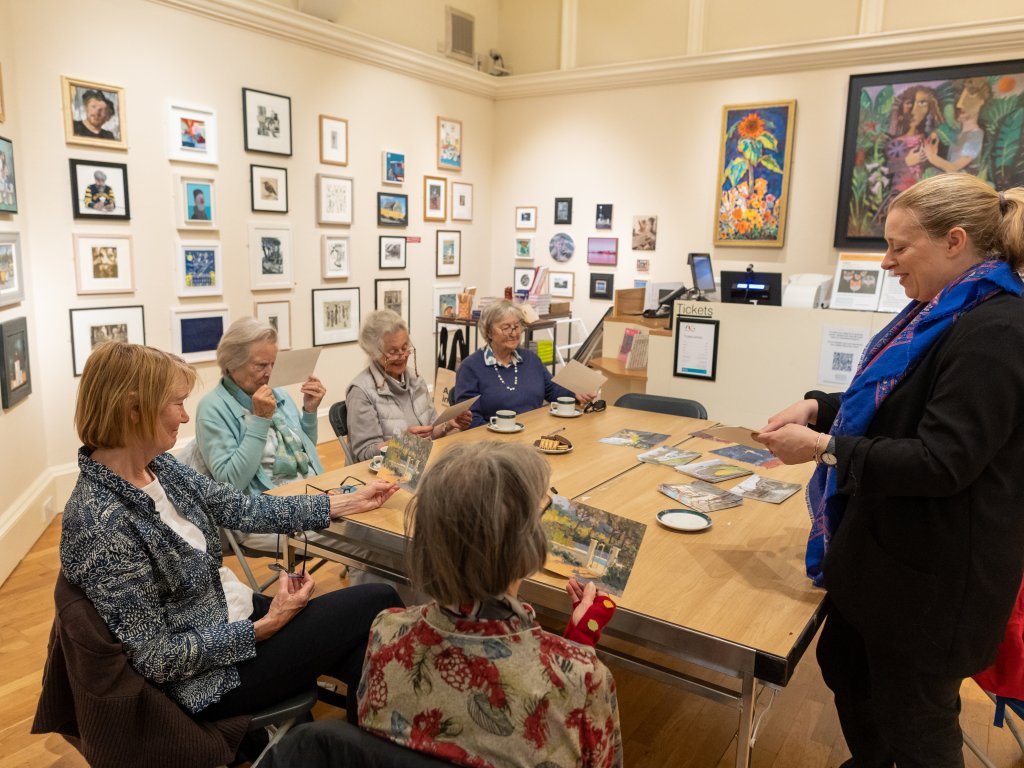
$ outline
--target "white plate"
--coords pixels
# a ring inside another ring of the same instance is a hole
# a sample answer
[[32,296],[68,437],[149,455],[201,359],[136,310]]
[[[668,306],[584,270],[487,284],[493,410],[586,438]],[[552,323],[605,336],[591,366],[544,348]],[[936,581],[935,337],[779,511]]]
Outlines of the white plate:
[[705,514],[692,510],[676,508],[663,510],[657,514],[657,521],[670,529],[687,532],[694,532],[704,530],[712,525],[712,519]]
[[583,415],[583,411],[577,408],[572,415],[563,415],[556,412],[554,408],[549,408],[550,415],[561,418],[575,418]]
[[489,423],[486,424],[486,427],[491,431],[500,434],[512,434],[520,432],[525,428],[524,424],[517,422],[515,428],[510,430],[499,429],[493,426]]

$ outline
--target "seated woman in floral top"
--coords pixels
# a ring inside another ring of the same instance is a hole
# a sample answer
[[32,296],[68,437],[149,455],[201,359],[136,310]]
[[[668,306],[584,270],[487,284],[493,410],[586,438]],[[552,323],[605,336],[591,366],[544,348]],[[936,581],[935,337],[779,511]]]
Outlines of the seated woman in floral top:
[[540,763],[561,766],[622,766],[622,749],[614,680],[592,647],[616,605],[591,584],[570,583],[568,591],[576,606],[565,639],[548,633],[536,624],[534,610],[516,597],[521,581],[541,568],[546,558],[546,538],[539,518],[551,500],[544,495],[549,479],[549,465],[529,447],[509,443],[486,442],[453,446],[425,471],[406,511],[406,531],[416,530],[410,546],[410,570],[414,587],[435,598],[430,604],[382,612],[373,623],[358,693],[359,721],[362,728],[410,748],[466,766],[535,766]]

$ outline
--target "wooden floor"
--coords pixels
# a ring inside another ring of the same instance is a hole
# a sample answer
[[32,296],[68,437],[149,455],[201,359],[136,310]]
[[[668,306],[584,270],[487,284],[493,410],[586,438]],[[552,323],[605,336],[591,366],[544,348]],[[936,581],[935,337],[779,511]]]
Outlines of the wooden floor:
[[[33,736],[28,733],[39,691],[47,639],[53,615],[52,589],[58,569],[59,515],[0,590],[0,766],[85,766],[85,761],[57,735]],[[631,768],[662,767],[727,768],[735,763],[736,710],[615,667],[626,762]],[[833,706],[816,665],[812,645],[787,688],[780,690],[758,733],[753,762],[755,768],[834,768],[848,758]],[[991,727],[992,705],[971,682],[964,685],[962,725],[999,768],[1024,765],[1024,758],[1008,730]],[[317,572],[318,592],[346,586],[338,566],[328,566]],[[324,465],[331,469],[344,463],[337,443],[320,445]],[[340,711],[318,704],[316,717],[338,717]],[[976,767],[983,765],[965,748],[967,766]],[[268,573],[265,561],[258,563],[257,578]],[[225,561],[237,571],[233,557]]]

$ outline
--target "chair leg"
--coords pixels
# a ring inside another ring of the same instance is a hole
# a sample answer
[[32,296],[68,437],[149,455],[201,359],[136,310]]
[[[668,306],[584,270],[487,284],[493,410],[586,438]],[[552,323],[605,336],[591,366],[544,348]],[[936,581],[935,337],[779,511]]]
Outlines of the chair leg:
[[264,588],[259,584],[251,570],[236,538],[231,530],[227,528],[221,528],[221,531],[228,542],[233,553],[236,557],[243,571],[250,586],[254,592],[262,592]]
[[963,734],[963,741],[968,747],[977,757],[982,764],[987,768],[997,768],[988,758],[986,754],[981,750],[970,736],[965,731]]
[[1008,711],[1005,717],[1005,721],[1021,749],[1022,753],[1024,753],[1024,739],[1015,721],[1015,719]]
[[276,726],[268,726],[267,729],[270,733],[270,738],[267,745],[256,759],[251,765],[251,768],[256,768],[270,749],[284,737],[296,722],[296,718],[291,718]]

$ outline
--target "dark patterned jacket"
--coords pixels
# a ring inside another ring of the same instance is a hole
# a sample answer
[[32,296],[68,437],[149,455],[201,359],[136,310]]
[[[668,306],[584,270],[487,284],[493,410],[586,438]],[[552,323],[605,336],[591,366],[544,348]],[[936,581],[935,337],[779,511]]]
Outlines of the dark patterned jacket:
[[90,458],[90,450],[79,450],[80,478],[64,510],[60,556],[64,576],[83,590],[125,650],[134,668],[195,714],[240,684],[235,664],[256,655],[254,625],[248,620],[227,623],[227,607],[219,577],[222,555],[217,526],[252,532],[283,532],[325,528],[329,523],[329,501],[325,495],[290,497],[249,496],[199,474],[167,454],[157,457],[149,466],[182,516],[199,527],[206,539],[206,552],[196,550],[161,521],[150,496]]

